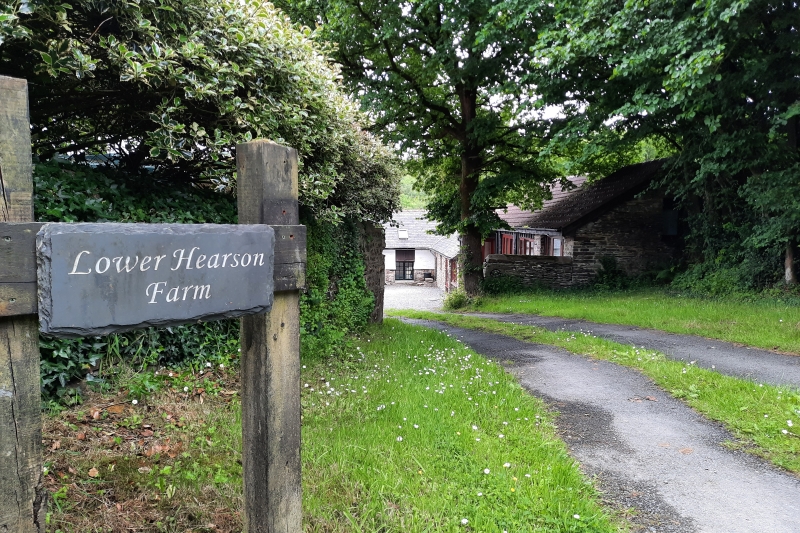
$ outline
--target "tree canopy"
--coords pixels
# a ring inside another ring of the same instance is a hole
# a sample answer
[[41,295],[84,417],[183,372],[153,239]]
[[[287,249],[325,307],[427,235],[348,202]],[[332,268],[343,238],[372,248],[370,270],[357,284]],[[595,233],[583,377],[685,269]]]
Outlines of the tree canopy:
[[[555,22],[543,35],[537,46],[537,69],[530,75],[541,78],[538,87],[547,102],[566,103],[567,125],[551,142],[581,144],[584,158],[646,138],[658,137],[676,154],[665,182],[692,213],[694,245],[707,260],[738,262],[747,246],[755,250],[785,248],[790,254],[800,233],[800,154],[797,149],[800,69],[800,12],[796,3],[759,0],[693,2],[655,1],[633,1],[622,4],[605,0],[586,0],[579,2],[557,2]],[[616,144],[604,145],[609,129],[618,133]]]
[[390,2],[371,0],[310,0],[303,3],[279,2],[292,16],[309,25],[319,25],[322,36],[338,45],[334,56],[342,65],[346,82],[375,120],[375,129],[388,142],[396,144],[415,161],[424,180],[424,188],[434,198],[427,208],[443,233],[460,232],[465,253],[465,290],[474,293],[481,275],[481,238],[501,223],[494,210],[511,202],[524,206],[536,206],[547,193],[547,185],[556,179],[556,173],[538,157],[546,127],[540,116],[535,88],[525,77],[534,58],[530,50],[550,13],[546,3],[532,4],[522,13],[505,10],[493,0]]
[[317,216],[333,220],[346,216],[379,221],[389,219],[397,202],[399,177],[392,153],[358,126],[367,121],[341,88],[339,71],[328,59],[326,48],[316,42],[309,30],[298,30],[280,10],[258,0],[146,0],[127,2],[96,0],[68,4],[53,0],[33,3],[15,0],[0,7],[0,73],[29,80],[32,130],[35,153],[44,159],[63,153],[79,159],[91,154],[112,154],[120,166],[132,171],[147,169],[172,181],[199,181],[233,188],[235,144],[262,137],[297,148],[301,159],[300,202]]

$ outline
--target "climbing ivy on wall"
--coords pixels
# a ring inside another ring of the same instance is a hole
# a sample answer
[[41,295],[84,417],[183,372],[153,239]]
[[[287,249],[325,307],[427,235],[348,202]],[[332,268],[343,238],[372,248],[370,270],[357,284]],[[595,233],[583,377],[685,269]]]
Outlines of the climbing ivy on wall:
[[304,221],[308,229],[307,292],[301,296],[301,350],[304,355],[328,355],[346,335],[363,327],[367,322],[374,305],[374,297],[367,289],[364,276],[365,264],[358,247],[359,229],[355,223],[348,221],[336,227],[312,221]]

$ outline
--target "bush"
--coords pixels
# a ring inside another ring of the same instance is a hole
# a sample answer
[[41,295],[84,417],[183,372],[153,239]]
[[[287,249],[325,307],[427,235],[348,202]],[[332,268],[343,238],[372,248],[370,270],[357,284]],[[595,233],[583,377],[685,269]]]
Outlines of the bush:
[[[51,161],[34,165],[35,211],[37,220],[44,222],[107,222],[186,223],[236,223],[236,205],[233,197],[185,185],[168,187],[151,175],[131,175],[108,168],[99,169],[65,162]],[[221,322],[193,324],[168,328],[151,328],[123,334],[89,338],[69,339],[40,338],[42,390],[45,397],[73,401],[75,396],[66,394],[68,383],[86,378],[102,382],[96,375],[99,363],[110,355],[136,366],[189,364],[214,360],[214,355],[225,349],[227,354],[238,350],[238,322],[229,320]]]
[[443,302],[443,309],[448,310],[456,310],[464,308],[471,303],[471,300],[464,290],[454,290],[446,295]]
[[593,286],[595,289],[608,290],[620,290],[628,288],[631,282],[624,270],[620,268],[615,257],[611,256],[604,256],[600,258],[600,266],[593,281]]
[[729,250],[722,250],[713,261],[707,261],[692,265],[684,272],[677,275],[671,284],[672,288],[700,294],[716,295],[727,295],[739,293],[751,293],[760,291],[781,280],[782,264],[776,259],[777,254],[768,255],[753,249],[748,250],[738,250],[734,253]]
[[29,80],[31,123],[35,153],[47,160],[60,153],[82,158],[113,152],[117,163],[130,172],[151,171],[170,183],[204,182],[234,188],[236,145],[257,138],[270,139],[298,150],[300,203],[313,211],[315,218],[338,220],[346,216],[381,221],[390,218],[399,196],[399,175],[392,152],[358,127],[369,120],[342,88],[340,68],[326,56],[330,49],[310,29],[296,27],[281,10],[262,0],[160,0],[63,2],[59,0],[12,1],[10,12],[0,7],[0,74]]

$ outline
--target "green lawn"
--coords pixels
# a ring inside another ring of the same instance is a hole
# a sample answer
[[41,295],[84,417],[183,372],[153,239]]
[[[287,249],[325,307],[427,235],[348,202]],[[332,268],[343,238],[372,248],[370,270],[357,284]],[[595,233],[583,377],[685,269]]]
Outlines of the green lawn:
[[497,297],[482,297],[469,311],[535,314],[587,320],[596,322],[633,325],[677,333],[690,334],[735,342],[751,346],[800,354],[800,308],[794,300],[790,303],[783,299],[754,298],[750,300],[727,298],[708,298],[696,297],[654,289],[640,291],[607,293],[593,292],[535,292]]
[[[497,532],[577,532],[608,533],[626,530],[625,523],[600,505],[596,489],[580,472],[553,428],[554,416],[543,403],[525,392],[499,365],[490,362],[443,333],[390,320],[358,337],[339,357],[304,358],[302,372],[302,429],[303,531],[333,533]],[[202,378],[167,370],[159,372],[161,391],[140,397],[135,403],[120,390],[109,396],[90,394],[85,404],[48,416],[45,423],[46,485],[53,497],[47,521],[50,531],[64,533],[128,531],[179,532],[191,531],[240,532],[242,527],[241,405],[235,391],[239,388],[235,364],[201,368]]]
[[800,473],[800,391],[787,387],[776,387],[728,376],[681,362],[669,360],[660,352],[623,345],[595,337],[588,333],[552,332],[537,327],[505,323],[466,315],[409,311],[395,313],[404,316],[438,321],[459,327],[501,334],[527,341],[558,346],[574,353],[607,360],[637,369],[653,379],[656,384],[709,418],[723,423],[737,439],[729,445],[758,455],[796,474]]
[[598,504],[595,490],[582,476],[554,431],[553,416],[542,402],[529,395],[498,365],[488,361],[442,333],[387,320],[384,327],[362,337],[347,359],[319,363],[303,371],[304,500],[306,531],[421,532],[479,531],[483,532],[524,531],[532,532],[614,531],[618,529]]

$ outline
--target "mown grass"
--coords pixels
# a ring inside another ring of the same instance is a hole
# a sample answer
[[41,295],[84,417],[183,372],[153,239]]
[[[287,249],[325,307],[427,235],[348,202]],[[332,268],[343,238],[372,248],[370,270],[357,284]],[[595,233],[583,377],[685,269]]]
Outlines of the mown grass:
[[596,322],[632,325],[677,333],[691,334],[745,344],[751,346],[800,354],[800,309],[795,298],[718,298],[698,297],[656,289],[625,292],[591,292],[587,291],[563,292],[542,291],[494,297],[482,297],[469,310],[487,312],[535,314],[587,320]]
[[797,425],[800,421],[800,391],[792,388],[773,386],[724,375],[689,364],[670,360],[657,351],[627,346],[595,337],[589,333],[551,332],[539,327],[513,324],[458,314],[445,314],[417,311],[392,312],[402,316],[438,321],[459,327],[506,335],[521,340],[560,347],[574,353],[611,361],[640,370],[661,387],[709,418],[723,423],[736,439],[730,446],[742,449],[766,459],[776,465],[796,474],[800,474],[800,432]]
[[519,531],[612,531],[616,529],[597,502],[595,490],[583,478],[556,436],[551,415],[542,402],[528,395],[499,365],[487,361],[445,334],[388,320],[384,328],[363,336],[345,360],[322,362],[305,372],[303,394],[306,531],[423,532],[479,531],[484,532]]
[[[487,361],[445,334],[388,320],[384,326],[367,331],[340,357],[305,359],[302,372],[304,532],[465,532],[469,531],[612,532],[625,527],[600,506],[595,488],[584,478],[556,435],[552,415],[543,403],[529,395],[498,365]],[[175,382],[133,404],[129,395],[112,397],[89,394],[87,403],[48,418],[45,429],[47,470],[46,485],[55,496],[48,521],[51,532],[129,531],[241,532],[241,408],[236,393],[235,372],[226,367],[203,370],[206,380],[212,375],[224,383],[206,395],[184,384],[186,377],[166,375]]]

